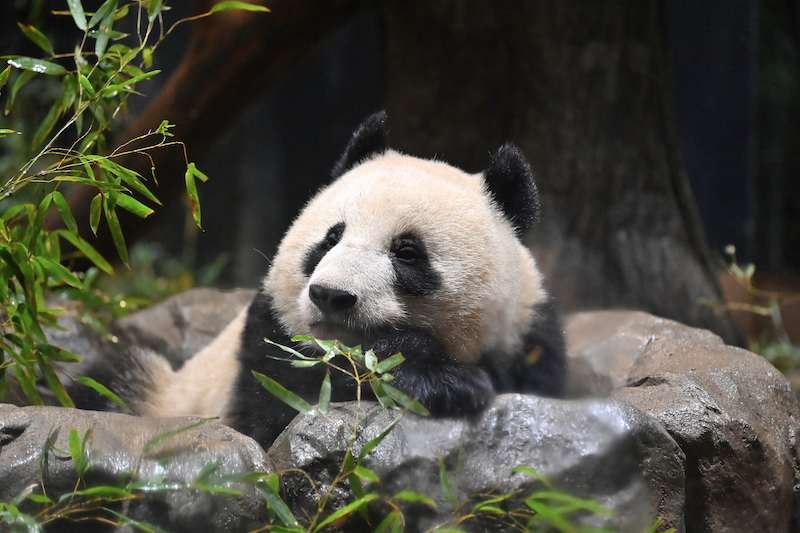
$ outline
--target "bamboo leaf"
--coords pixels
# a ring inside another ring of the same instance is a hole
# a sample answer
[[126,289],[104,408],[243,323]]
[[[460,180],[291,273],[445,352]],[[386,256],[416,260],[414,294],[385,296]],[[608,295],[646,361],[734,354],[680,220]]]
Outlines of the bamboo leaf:
[[23,33],[33,42],[45,51],[48,55],[53,56],[54,52],[52,45],[47,37],[40,31],[32,25],[25,25],[17,22],[18,26]]
[[78,289],[82,289],[83,285],[79,278],[62,265],[41,256],[35,256],[34,260],[38,262],[47,272],[60,281]]
[[444,495],[448,502],[452,505],[456,505],[457,501],[453,494],[449,480],[447,469],[444,462],[444,457],[440,455],[439,460],[440,484]]
[[62,194],[58,191],[52,191],[52,197],[53,201],[68,229],[72,234],[78,235],[79,232],[77,224],[66,200]]
[[189,163],[185,175],[186,187],[189,199],[191,213],[197,226],[202,229],[201,222],[201,213],[198,194],[195,182],[195,178],[201,179],[201,181],[207,181],[208,177],[196,169],[195,163]]
[[436,502],[427,496],[413,491],[408,490],[404,490],[394,495],[391,499],[394,501],[402,501],[410,503],[422,503],[431,507],[437,507]]
[[58,64],[43,60],[29,57],[17,56],[10,56],[8,59],[8,63],[15,68],[42,74],[51,75],[65,75],[69,72],[64,67]]
[[330,372],[328,372],[325,377],[320,391],[318,408],[320,413],[324,415],[327,413],[329,407],[331,395],[331,385]]
[[78,236],[71,233],[65,230],[57,230],[57,233],[72,244],[99,268],[104,272],[108,274],[113,274],[113,268],[88,242]]
[[430,413],[424,406],[404,393],[393,387],[385,383],[384,382],[383,387],[385,391],[391,398],[411,411],[422,416],[428,416]]
[[[6,84],[9,78],[11,70],[11,66],[9,66],[1,72],[0,73],[0,91],[2,91],[2,89]],[[6,130],[10,132],[14,130]]]
[[216,417],[203,418],[197,422],[180,428],[176,430],[169,431],[159,435],[149,440],[144,446],[143,453],[147,453],[153,449],[158,444],[163,441],[185,432],[215,419]]
[[318,411],[305,400],[294,393],[290,391],[274,380],[256,371],[251,372],[261,383],[267,390],[279,399],[294,409],[306,415],[313,416],[317,416]]
[[256,484],[257,489],[265,499],[269,508],[273,510],[284,524],[289,527],[298,527],[298,522],[294,515],[286,504],[279,496],[276,489],[272,487],[269,483],[261,482]]
[[31,79],[37,74],[31,70],[24,70],[17,78],[10,91],[9,96],[6,102],[5,110],[5,114],[8,115],[14,103],[17,92]]
[[392,369],[401,363],[405,360],[401,353],[398,353],[379,362],[375,370],[378,374],[382,374]]
[[383,429],[379,435],[372,439],[365,445],[362,448],[359,454],[358,460],[359,466],[363,460],[388,434],[402,418],[402,415],[397,417]]
[[90,227],[94,235],[96,235],[98,230],[101,215],[102,201],[103,197],[102,193],[98,193],[93,199],[90,205]]
[[368,494],[363,497],[358,499],[327,517],[327,518],[318,524],[313,531],[316,532],[330,524],[350,514],[361,507],[378,498],[378,494]]
[[88,29],[87,22],[84,10],[82,5],[81,0],[67,0],[70,12],[77,27],[85,32]]
[[127,410],[134,412],[122,399],[106,387],[93,379],[88,377],[76,377],[73,381],[89,387],[108,399]]
[[120,259],[123,263],[123,264],[129,268],[129,261],[127,249],[122,230],[120,225],[119,220],[113,207],[110,207],[111,201],[109,200],[103,202],[106,219],[116,249]]
[[357,466],[352,472],[361,479],[366,481],[375,483],[380,481],[379,477],[371,470],[363,466]]
[[208,14],[212,14],[216,12],[233,9],[237,9],[249,11],[265,12],[269,12],[270,10],[264,6],[261,6],[239,1],[223,1],[214,5]]
[[63,109],[60,100],[57,100],[51,107],[37,130],[31,143],[32,150],[34,149],[42,143],[47,135],[49,135],[56,123],[63,113]]
[[122,208],[144,219],[154,212],[154,210],[128,195],[124,194],[120,194],[117,199],[117,205]]

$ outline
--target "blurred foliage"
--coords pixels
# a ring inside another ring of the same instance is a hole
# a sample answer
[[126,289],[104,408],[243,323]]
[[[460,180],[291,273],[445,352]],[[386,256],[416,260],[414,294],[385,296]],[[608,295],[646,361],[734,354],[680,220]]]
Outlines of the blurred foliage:
[[[66,0],[67,10],[54,14],[73,23],[75,42],[66,52],[58,51],[50,38],[33,24],[16,23],[21,34],[39,50],[40,57],[16,55],[3,56],[9,66],[0,72],[0,94],[4,99],[0,138],[3,148],[3,173],[0,177],[0,348],[0,399],[12,379],[17,382],[31,405],[43,403],[35,385],[43,377],[63,406],[73,405],[58,376],[56,362],[77,362],[77,356],[48,343],[43,326],[55,327],[60,310],[47,307],[49,293],[71,287],[89,303],[104,303],[93,299],[96,274],[90,272],[84,277],[63,266],[76,255],[87,257],[97,269],[110,275],[115,269],[80,233],[64,193],[71,187],[93,187],[97,192],[91,203],[89,226],[95,234],[103,221],[108,226],[121,263],[130,267],[128,250],[117,213],[120,208],[143,218],[149,216],[160,203],[150,189],[157,182],[155,167],[147,178],[119,164],[120,157],[135,154],[148,158],[150,151],[164,146],[184,146],[173,138],[168,121],[153,125],[152,132],[112,148],[106,140],[116,120],[126,112],[130,95],[139,94],[137,87],[160,72],[151,68],[154,50],[177,24],[229,8],[263,12],[266,8],[239,2],[219,2],[208,13],[182,20],[165,29],[162,15],[169,7],[160,0],[139,0],[119,6],[118,0],[104,0],[95,12],[86,12],[80,0]],[[208,179],[185,155],[186,164],[185,181],[192,217],[199,228],[201,220],[196,181]],[[49,229],[44,226],[49,213],[57,213],[63,221],[63,229]],[[41,106],[47,110],[43,116],[29,113]],[[133,35],[118,30],[122,26],[136,29]],[[154,287],[143,287],[144,294],[155,295]],[[131,305],[137,304],[139,296],[132,293]]]

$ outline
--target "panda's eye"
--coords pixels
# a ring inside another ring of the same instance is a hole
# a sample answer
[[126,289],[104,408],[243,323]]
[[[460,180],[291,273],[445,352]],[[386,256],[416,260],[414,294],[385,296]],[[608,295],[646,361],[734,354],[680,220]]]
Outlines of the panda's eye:
[[393,244],[391,250],[392,257],[397,260],[408,265],[415,265],[427,258],[427,255],[423,245],[417,237],[408,235],[404,235],[397,239]]
[[327,233],[320,245],[323,249],[329,250],[338,244],[341,240],[344,229],[344,223],[338,223],[330,228]]

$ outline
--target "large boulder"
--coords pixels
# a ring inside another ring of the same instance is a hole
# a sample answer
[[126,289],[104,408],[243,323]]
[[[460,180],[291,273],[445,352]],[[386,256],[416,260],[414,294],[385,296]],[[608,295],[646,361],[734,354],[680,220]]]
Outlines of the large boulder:
[[686,455],[686,501],[685,516],[687,531],[748,531],[781,532],[800,531],[800,473],[797,444],[798,427],[798,405],[787,379],[763,358],[748,351],[726,345],[715,334],[640,312],[606,311],[572,315],[566,324],[573,366],[581,370],[572,373],[574,392],[581,388],[626,402],[649,415],[666,429]]
[[[577,520],[585,525],[634,532],[644,531],[658,515],[664,519],[664,526],[683,530],[684,454],[659,424],[625,402],[610,400],[565,401],[513,394],[500,395],[489,409],[473,420],[433,419],[407,414],[378,447],[366,457],[366,463],[381,479],[368,488],[388,498],[404,490],[415,490],[435,500],[436,507],[404,506],[404,514],[408,531],[426,531],[435,524],[450,524],[468,531],[511,531],[516,529],[496,517],[479,516],[460,522],[479,501],[520,489],[521,497],[505,502],[507,508],[524,507],[519,500],[544,487],[533,475],[511,471],[518,465],[530,467],[546,477],[559,489],[577,497],[591,498],[615,514],[611,516],[597,514]],[[357,416],[360,421],[359,437],[353,446],[356,457],[364,444],[381,433],[398,414],[368,402],[360,409],[356,401],[337,405],[323,418],[298,416],[268,451],[278,470],[303,470],[285,478],[288,499],[296,516],[314,515],[320,495],[330,491],[329,505],[334,509],[343,507],[353,499],[346,484],[330,487],[343,461]],[[444,461],[455,502],[445,497],[440,478],[440,460]],[[349,523],[346,531],[357,527]]]
[[[9,502],[27,489],[42,494],[41,484],[50,498],[55,501],[62,495],[88,486],[105,485],[124,487],[129,481],[187,485],[196,481],[203,470],[219,462],[206,481],[210,486],[218,477],[246,472],[273,472],[273,468],[265,453],[255,441],[215,421],[207,421],[197,426],[199,420],[191,418],[143,418],[120,414],[83,411],[53,407],[21,407],[0,403],[0,501]],[[129,500],[119,505],[106,501],[105,506],[121,511],[128,517],[175,532],[234,532],[252,530],[266,522],[267,515],[263,500],[253,484],[237,483],[228,488],[242,491],[243,495],[231,495],[193,489],[133,491],[145,498]],[[74,429],[82,440],[90,429],[87,451],[90,467],[81,482],[70,452],[70,432]],[[104,531],[101,523],[62,521],[51,525],[52,531]],[[34,510],[28,504],[22,510]]]

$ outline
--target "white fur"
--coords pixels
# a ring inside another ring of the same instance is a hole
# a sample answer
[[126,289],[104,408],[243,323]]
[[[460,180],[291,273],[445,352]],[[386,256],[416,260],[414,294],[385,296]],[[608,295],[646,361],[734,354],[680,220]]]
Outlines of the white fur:
[[[390,151],[354,168],[312,199],[286,234],[263,286],[272,296],[283,326],[292,334],[320,334],[313,325],[322,317],[308,297],[308,285],[316,283],[353,293],[359,298],[348,328],[366,330],[411,326],[426,329],[442,339],[453,356],[465,363],[474,363],[484,352],[510,353],[519,346],[519,333],[531,322],[531,305],[546,298],[533,258],[515,237],[513,229],[486,194],[480,175],[469,175],[445,163],[424,160]],[[430,297],[410,297],[396,292],[389,251],[392,240],[407,231],[416,234],[425,243],[433,268],[442,275],[442,288]],[[303,263],[311,245],[321,241],[330,227],[340,221],[346,225],[342,241],[323,257],[309,281],[303,274]]]
[[211,343],[187,361],[179,371],[174,372],[166,361],[162,357],[153,373],[156,380],[153,388],[154,392],[138,409],[140,415],[151,416],[182,416],[219,417],[224,419],[233,393],[233,385],[239,369],[239,363],[236,357],[239,350],[241,333],[244,328],[247,310],[245,307]]

